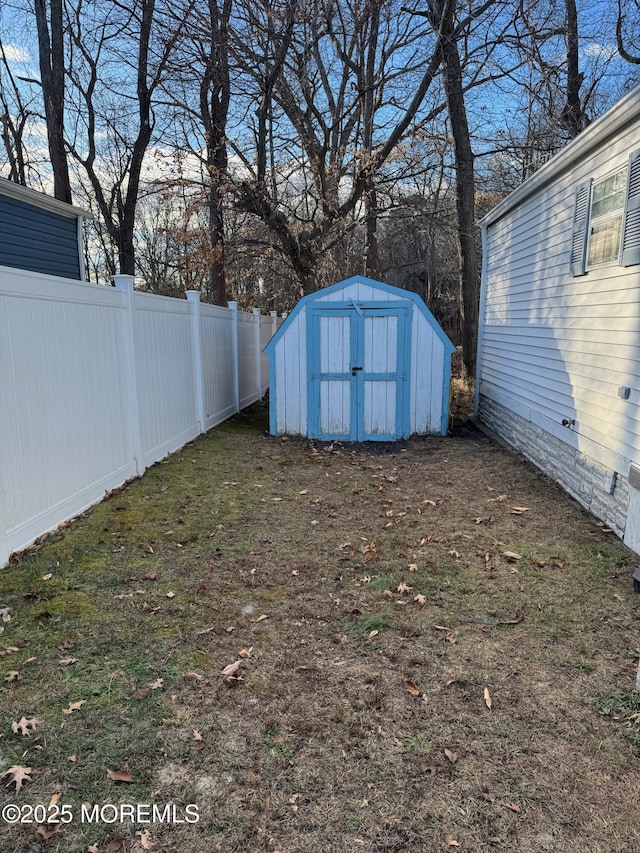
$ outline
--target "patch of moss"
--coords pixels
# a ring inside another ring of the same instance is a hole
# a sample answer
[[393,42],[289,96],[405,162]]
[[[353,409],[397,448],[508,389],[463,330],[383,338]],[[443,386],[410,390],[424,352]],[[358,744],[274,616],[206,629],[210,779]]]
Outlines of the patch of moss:
[[79,616],[94,613],[97,609],[95,604],[91,598],[86,593],[78,591],[68,591],[46,601],[46,605],[41,608],[40,612],[36,614],[36,618],[41,617],[47,613],[52,616]]

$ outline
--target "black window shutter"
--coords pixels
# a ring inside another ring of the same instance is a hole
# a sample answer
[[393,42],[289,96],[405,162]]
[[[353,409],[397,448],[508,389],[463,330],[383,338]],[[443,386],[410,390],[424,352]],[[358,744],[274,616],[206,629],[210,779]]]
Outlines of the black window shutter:
[[571,275],[576,276],[584,275],[586,271],[586,252],[589,215],[591,180],[577,187],[575,195],[571,258]]
[[621,262],[623,266],[629,266],[640,263],[640,149],[630,154],[628,184],[624,220],[622,246],[622,257]]

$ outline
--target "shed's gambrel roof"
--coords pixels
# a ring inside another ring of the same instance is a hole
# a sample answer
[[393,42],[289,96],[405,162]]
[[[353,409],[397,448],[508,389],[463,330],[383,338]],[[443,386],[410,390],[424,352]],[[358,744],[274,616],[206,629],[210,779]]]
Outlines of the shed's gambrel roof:
[[271,355],[278,342],[286,333],[287,329],[302,310],[311,303],[329,295],[336,295],[341,291],[355,284],[363,284],[374,289],[391,294],[399,300],[404,300],[412,302],[426,319],[434,333],[443,344],[447,354],[452,354],[456,349],[442,329],[422,298],[416,293],[362,276],[355,276],[324,288],[302,297],[263,350],[267,355]]

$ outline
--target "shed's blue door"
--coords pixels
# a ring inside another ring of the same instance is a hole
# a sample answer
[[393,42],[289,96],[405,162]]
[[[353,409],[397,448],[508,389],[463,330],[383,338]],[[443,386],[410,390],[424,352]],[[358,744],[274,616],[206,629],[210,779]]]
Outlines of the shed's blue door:
[[309,308],[308,340],[310,376],[308,402],[308,419],[311,437],[327,440],[363,441],[372,440],[394,440],[409,435],[408,389],[410,332],[410,310],[402,305],[385,303],[374,307],[370,304],[323,303]]

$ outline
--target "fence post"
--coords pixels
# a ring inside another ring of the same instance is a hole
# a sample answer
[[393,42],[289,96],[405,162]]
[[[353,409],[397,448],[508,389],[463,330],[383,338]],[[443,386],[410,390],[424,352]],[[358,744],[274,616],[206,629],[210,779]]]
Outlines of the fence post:
[[240,371],[239,364],[240,353],[239,352],[238,319],[238,305],[237,301],[228,301],[228,307],[232,313],[231,317],[232,323],[232,345],[234,381],[234,403],[236,412],[240,412],[240,399],[239,376]]
[[204,433],[206,428],[205,422],[206,418],[204,399],[205,395],[204,372],[203,367],[201,333],[200,306],[200,291],[188,290],[185,295],[192,308],[192,335],[194,366],[194,379],[196,399],[196,415],[200,433]]
[[261,322],[260,309],[254,307],[252,310],[255,325],[254,334],[254,342],[256,353],[255,363],[256,367],[257,399],[261,401],[262,395],[262,378],[261,359],[262,355],[261,350]]
[[272,319],[272,331],[271,336],[273,336],[276,332],[278,327],[277,320],[277,311],[270,311],[270,316]]
[[145,470],[144,455],[142,447],[137,385],[134,328],[134,275],[118,274],[113,276],[114,286],[123,293],[125,308],[125,325],[124,332],[125,354],[125,381],[127,388],[129,415],[129,423],[137,475],[142,476]]

